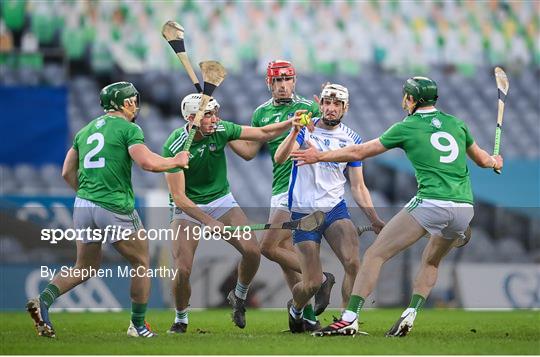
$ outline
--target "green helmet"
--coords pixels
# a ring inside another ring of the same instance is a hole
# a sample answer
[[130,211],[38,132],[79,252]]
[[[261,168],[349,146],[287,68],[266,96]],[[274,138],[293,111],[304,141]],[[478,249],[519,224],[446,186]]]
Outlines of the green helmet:
[[100,104],[105,111],[109,111],[118,110],[124,105],[124,100],[136,96],[137,98],[137,103],[139,103],[139,93],[133,84],[129,82],[117,82],[106,86],[101,90],[100,95]]
[[437,91],[437,86],[435,82],[427,77],[422,77],[418,76],[407,79],[403,87],[403,95],[408,94],[412,96],[418,104],[419,107],[431,105],[435,104],[438,98]]

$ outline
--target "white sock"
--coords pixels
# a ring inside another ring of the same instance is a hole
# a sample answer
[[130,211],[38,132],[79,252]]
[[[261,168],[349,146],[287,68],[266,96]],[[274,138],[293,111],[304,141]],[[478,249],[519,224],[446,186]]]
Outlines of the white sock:
[[243,284],[239,281],[237,281],[235,289],[235,296],[243,300],[246,300],[249,287],[249,285],[245,285]]
[[295,305],[291,306],[291,307],[289,311],[292,317],[298,320],[303,318],[303,308],[299,311],[293,306]]
[[176,309],[176,314],[174,322],[177,323],[181,323],[188,324],[188,308],[184,308],[186,309],[180,310]]
[[414,312],[416,315],[416,309],[414,308],[407,308],[401,315],[401,317],[405,317],[408,314],[412,312]]
[[356,320],[358,316],[355,312],[349,310],[345,310],[343,314],[342,315],[341,319],[347,322],[352,322]]

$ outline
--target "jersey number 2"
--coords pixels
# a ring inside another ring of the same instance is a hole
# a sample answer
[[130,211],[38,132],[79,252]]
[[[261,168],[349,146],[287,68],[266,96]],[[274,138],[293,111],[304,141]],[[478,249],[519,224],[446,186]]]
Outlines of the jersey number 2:
[[[442,152],[449,152],[449,155],[445,156],[440,156],[440,162],[445,163],[450,163],[456,160],[458,156],[459,152],[459,148],[457,143],[454,137],[450,134],[446,132],[437,132],[431,135],[430,140],[431,144],[438,150]],[[448,141],[448,144],[444,144],[440,142],[441,137]]]
[[87,138],[87,145],[97,141],[97,145],[85,155],[84,160],[84,168],[103,168],[105,165],[105,157],[100,157],[96,160],[92,160],[96,154],[98,154],[103,148],[105,143],[103,134],[99,133],[94,133]]

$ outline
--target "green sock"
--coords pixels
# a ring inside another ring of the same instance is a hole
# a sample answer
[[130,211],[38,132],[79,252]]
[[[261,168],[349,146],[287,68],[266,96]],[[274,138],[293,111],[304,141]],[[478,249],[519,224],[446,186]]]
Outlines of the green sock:
[[365,300],[365,299],[357,295],[351,295],[348,305],[346,309],[347,310],[354,312],[359,315],[359,312],[362,308],[364,304]]
[[52,284],[48,284],[45,289],[41,292],[39,297],[41,301],[43,301],[47,307],[50,307],[57,298],[61,295],[59,291],[58,287]]
[[132,302],[132,306],[131,319],[135,327],[140,327],[144,325],[146,309],[147,309],[147,303],[138,303]]
[[409,306],[409,308],[413,308],[417,310],[418,310],[422,307],[426,300],[424,297],[418,294],[413,294]]
[[309,304],[304,307],[303,318],[310,321],[315,322],[317,321],[317,318],[314,312],[313,308],[311,304]]

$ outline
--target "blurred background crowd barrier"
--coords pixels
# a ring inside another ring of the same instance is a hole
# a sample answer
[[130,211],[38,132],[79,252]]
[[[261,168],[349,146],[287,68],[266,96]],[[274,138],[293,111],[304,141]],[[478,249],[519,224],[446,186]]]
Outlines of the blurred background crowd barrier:
[[[267,61],[282,58],[293,61],[298,73],[296,93],[311,98],[326,80],[348,86],[351,97],[350,110],[343,121],[367,140],[375,138],[393,123],[402,119],[401,95],[403,80],[414,75],[428,75],[440,85],[438,108],[465,120],[479,145],[488,150],[492,149],[498,97],[492,70],[496,64],[506,68],[510,81],[502,143],[505,166],[502,176],[470,166],[476,203],[471,244],[452,253],[442,267],[440,280],[429,301],[432,305],[478,307],[540,307],[540,33],[540,2],[536,1],[151,1],[2,1],[0,7],[0,114],[3,126],[0,157],[0,218],[0,263],[3,297],[0,309],[20,308],[26,297],[34,295],[45,282],[38,270],[40,265],[73,264],[75,251],[72,241],[54,245],[40,241],[40,228],[70,228],[73,194],[60,176],[63,157],[75,133],[101,113],[98,91],[112,81],[131,80],[141,93],[142,107],[137,123],[144,129],[146,143],[158,153],[171,131],[184,124],[180,114],[180,99],[193,91],[192,83],[160,33],[162,24],[171,18],[185,26],[186,48],[195,66],[200,60],[215,59],[223,63],[230,73],[215,95],[221,104],[220,118],[248,126],[253,110],[270,97],[264,78]],[[365,161],[364,172],[375,205],[387,221],[417,190],[412,168],[399,151]],[[193,307],[220,306],[238,256],[223,243],[207,242],[201,245],[193,268]],[[253,221],[265,221],[271,190],[271,163],[266,150],[248,163],[228,152],[229,179],[235,196]],[[425,239],[386,265],[371,306],[394,306],[406,300]],[[127,279],[94,279],[63,298],[60,308],[98,308],[119,309],[129,303]],[[163,176],[132,169],[138,208],[148,229],[168,226],[166,186]],[[276,264],[263,259],[250,302],[256,306],[281,307],[290,296]],[[169,307],[168,280],[154,281],[152,306]],[[170,265],[169,242],[152,242],[153,265]],[[342,270],[326,243],[321,246],[325,269],[341,276]],[[103,264],[122,264],[119,256],[107,246]],[[370,232],[361,237],[362,254],[376,237]],[[367,223],[359,208],[351,211],[356,224]],[[335,289],[331,306],[340,305],[339,289]],[[347,192],[347,201],[353,206],[352,196]]]

